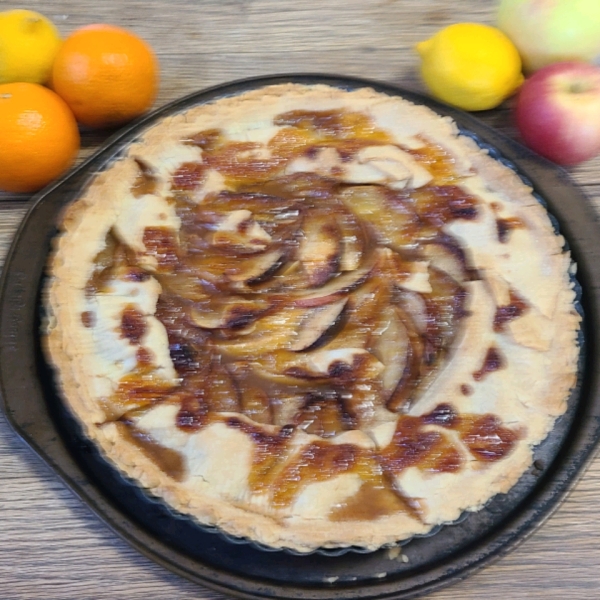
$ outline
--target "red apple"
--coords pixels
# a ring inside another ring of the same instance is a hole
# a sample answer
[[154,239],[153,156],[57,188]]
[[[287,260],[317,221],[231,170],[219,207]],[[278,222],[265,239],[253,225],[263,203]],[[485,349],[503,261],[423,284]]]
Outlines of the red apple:
[[516,122],[523,140],[531,149],[557,163],[563,165],[574,165],[589,159],[600,153],[600,68],[583,62],[569,61],[550,65],[538,71],[524,83],[519,93],[516,108]]

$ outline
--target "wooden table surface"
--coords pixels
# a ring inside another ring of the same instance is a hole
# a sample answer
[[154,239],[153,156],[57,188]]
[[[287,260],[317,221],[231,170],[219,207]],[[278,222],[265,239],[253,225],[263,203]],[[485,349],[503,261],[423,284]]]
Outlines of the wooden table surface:
[[[25,5],[52,18],[64,36],[81,25],[97,22],[111,23],[131,28],[152,44],[162,64],[161,89],[156,106],[211,85],[249,76],[297,72],[316,72],[369,77],[423,92],[414,44],[454,21],[494,22],[495,0],[135,0],[43,0]],[[221,596],[174,575],[139,554],[101,523],[14,433],[0,413],[0,599],[82,600],[217,599]],[[595,460],[574,491],[552,518],[513,553],[460,583],[428,596],[431,600],[466,599],[506,600],[529,598],[551,600],[600,598],[600,457]],[[0,194],[0,261],[5,255],[17,227],[30,204],[30,197]],[[600,157],[570,171],[572,176],[600,211]],[[503,108],[480,114],[483,121],[514,137],[508,102]],[[83,133],[80,160],[91,154],[107,138],[107,132]],[[18,7],[15,3],[0,0],[0,11]]]

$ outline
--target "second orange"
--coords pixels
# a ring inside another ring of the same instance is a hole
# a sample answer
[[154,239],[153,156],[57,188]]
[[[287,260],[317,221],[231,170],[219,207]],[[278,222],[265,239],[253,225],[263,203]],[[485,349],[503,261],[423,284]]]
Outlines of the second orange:
[[90,128],[109,128],[119,126],[141,115],[151,107],[156,97],[159,80],[159,65],[154,53],[148,44],[135,34],[125,29],[111,25],[95,24],[78,29],[67,38],[56,56],[52,74],[52,87],[70,107],[79,123]]

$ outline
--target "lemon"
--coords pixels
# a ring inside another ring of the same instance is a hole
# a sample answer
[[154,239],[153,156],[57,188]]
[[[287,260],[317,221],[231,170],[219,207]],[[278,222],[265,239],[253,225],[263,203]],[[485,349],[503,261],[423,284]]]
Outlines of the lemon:
[[44,16],[34,11],[17,9],[8,11],[0,12],[0,83],[25,82],[44,84],[49,80],[54,59],[61,44],[61,38],[55,26]]
[[424,82],[435,97],[447,103],[469,111],[487,110],[495,107],[516,91],[523,81],[521,59],[516,48],[506,35],[494,27],[475,23],[459,23],[446,27],[438,32],[430,39],[417,44],[416,49],[422,58],[421,71]]

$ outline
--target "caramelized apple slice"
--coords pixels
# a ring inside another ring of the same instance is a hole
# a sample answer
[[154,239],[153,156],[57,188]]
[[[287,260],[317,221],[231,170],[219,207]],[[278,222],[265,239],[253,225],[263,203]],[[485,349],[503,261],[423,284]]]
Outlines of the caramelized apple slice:
[[238,329],[246,326],[272,305],[267,299],[248,299],[237,296],[216,296],[205,302],[196,302],[190,312],[191,319],[197,325],[205,329],[224,329],[231,328]]
[[337,323],[347,301],[346,297],[334,302],[313,308],[309,309],[298,330],[298,337],[289,349],[295,351],[305,350],[314,344],[331,328]]
[[[250,356],[260,354],[279,349],[286,349],[297,351],[305,349],[312,345],[331,327],[335,324],[344,307],[346,300],[342,298],[320,306],[308,308],[291,305],[282,307],[253,321],[251,332],[242,331],[245,337],[222,341],[216,341],[222,351],[231,356],[242,356],[248,352]],[[266,299],[244,299],[248,306],[264,312],[271,306]],[[245,304],[239,304],[241,309]]]
[[275,267],[280,264],[284,253],[280,249],[276,249],[260,255],[255,258],[248,259],[238,262],[240,263],[237,267],[233,267],[228,270],[226,274],[229,280],[233,282],[243,282],[247,284],[252,282],[258,280]]
[[235,255],[231,255],[214,252],[208,252],[202,255],[188,257],[189,264],[194,273],[196,280],[207,282],[211,286],[232,288],[236,290],[244,290],[250,284],[259,280],[281,264],[284,254],[281,249],[274,249],[269,251],[244,258]]
[[341,232],[333,215],[317,210],[309,210],[305,216],[303,223],[303,237],[300,244],[298,257],[307,276],[310,287],[319,287],[323,285],[337,273],[339,266],[341,251]]
[[470,275],[464,254],[460,247],[448,236],[439,236],[435,240],[422,244],[422,252],[425,259],[429,261],[430,265],[435,268],[446,273],[457,282],[461,283],[470,279]]
[[403,309],[404,314],[410,315],[413,324],[417,332],[422,334],[426,332],[428,320],[427,305],[422,294],[411,290],[401,289],[396,293],[396,300],[400,308]]
[[271,272],[268,277],[263,277],[252,282],[246,291],[251,291],[256,294],[271,295],[278,297],[284,301],[288,301],[294,292],[298,293],[302,290],[307,290],[309,284],[305,273],[299,260],[285,260],[289,256],[293,256],[293,251],[290,254],[283,257],[280,266],[276,266]]
[[399,411],[414,398],[414,394],[428,368],[423,363],[425,348],[423,336],[417,331],[409,314],[398,307],[393,307],[398,314],[399,319],[405,328],[408,342],[406,349],[406,361],[403,373],[398,383],[391,393],[386,405],[389,410],[395,412]]
[[211,211],[218,213],[225,213],[238,210],[249,210],[257,222],[268,224],[288,224],[296,222],[300,218],[302,204],[297,198],[284,196],[276,194],[271,194],[265,189],[269,184],[265,184],[260,192],[233,192],[223,191],[212,198],[212,202],[202,207],[202,212]]
[[346,310],[347,314],[343,328],[326,347],[337,349],[351,347],[367,349],[372,339],[380,334],[380,325],[381,315],[390,301],[391,295],[391,287],[389,282],[379,275],[373,275],[368,281],[350,294]]
[[340,193],[340,197],[346,206],[359,218],[372,225],[379,242],[395,249],[410,248],[416,248],[415,237],[420,223],[417,215],[412,208],[408,200],[402,193],[388,191],[378,186],[366,185],[364,186],[349,186]]
[[399,312],[393,306],[389,306],[383,311],[379,337],[377,336],[373,349],[373,353],[385,367],[381,375],[383,402],[387,401],[398,385],[406,369],[410,351],[410,341],[406,326],[402,323]]
[[389,186],[395,189],[402,189],[406,187],[418,188],[430,182],[433,176],[408,153],[393,145],[377,145],[366,147],[358,152],[357,157],[358,162],[369,164],[378,170],[384,175]]
[[289,306],[270,313],[255,321],[253,331],[249,334],[242,337],[224,341],[215,341],[220,351],[227,356],[245,358],[281,349],[286,349],[295,343],[300,326],[307,313],[305,309]]
[[335,219],[341,231],[341,252],[339,264],[340,272],[351,271],[359,268],[364,255],[367,243],[367,236],[365,230],[359,223],[353,213],[344,208],[335,212]]

